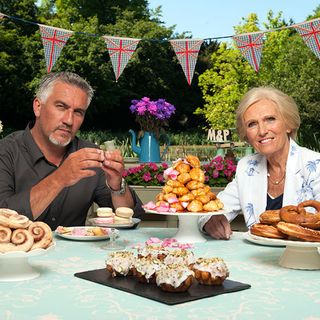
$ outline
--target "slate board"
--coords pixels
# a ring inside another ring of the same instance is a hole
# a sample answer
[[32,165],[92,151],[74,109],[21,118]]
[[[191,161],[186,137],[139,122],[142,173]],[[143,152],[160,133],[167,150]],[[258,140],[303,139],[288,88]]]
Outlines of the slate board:
[[136,278],[132,276],[124,277],[112,277],[110,273],[104,268],[102,269],[93,270],[77,273],[75,273],[74,276],[120,290],[163,303],[169,305],[173,305],[210,297],[223,294],[249,289],[252,285],[226,279],[222,285],[218,286],[208,286],[199,284],[196,280],[186,292],[178,293],[164,292],[154,284],[146,284],[138,282]]

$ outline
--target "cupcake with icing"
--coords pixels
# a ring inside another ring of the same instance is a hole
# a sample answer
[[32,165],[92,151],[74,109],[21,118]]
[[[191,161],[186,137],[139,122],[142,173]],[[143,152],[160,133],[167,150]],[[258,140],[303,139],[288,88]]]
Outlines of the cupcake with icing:
[[192,267],[193,272],[194,270],[196,280],[201,284],[210,285],[221,285],[225,279],[229,276],[229,272],[228,268],[223,259],[214,257],[216,258],[198,258]]
[[161,288],[163,291],[170,292],[183,292],[187,291],[192,284],[194,277],[194,272],[185,265],[180,265],[172,264],[164,267],[156,273],[156,282],[157,286]]
[[183,249],[175,249],[171,251],[170,251],[164,259],[164,263],[167,265],[174,264],[190,266],[195,262],[195,258],[193,253],[194,252]]
[[148,257],[144,257],[136,259],[133,268],[133,275],[137,278],[139,282],[146,283],[156,283],[156,272],[157,272],[161,269],[163,265],[162,261],[156,258]]
[[120,276],[124,276],[131,275],[132,273],[132,268],[136,259],[133,252],[129,251],[117,251],[112,253],[107,257],[106,262],[106,267],[113,277]]
[[149,244],[151,245],[147,245],[140,248],[138,248],[138,258],[146,257],[155,258],[162,260],[169,254],[169,250],[166,248],[158,244]]

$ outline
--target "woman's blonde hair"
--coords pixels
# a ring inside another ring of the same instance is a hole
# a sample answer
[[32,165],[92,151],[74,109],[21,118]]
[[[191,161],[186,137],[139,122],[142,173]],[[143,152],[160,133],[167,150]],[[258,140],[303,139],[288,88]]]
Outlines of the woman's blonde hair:
[[296,140],[297,133],[300,126],[300,117],[298,107],[293,98],[284,93],[276,88],[270,87],[264,86],[266,87],[258,87],[250,89],[242,98],[236,111],[236,123],[237,129],[239,136],[242,140],[246,140],[246,130],[243,119],[244,114],[249,107],[253,104],[263,99],[271,100],[276,104],[284,121],[290,130],[289,137]]

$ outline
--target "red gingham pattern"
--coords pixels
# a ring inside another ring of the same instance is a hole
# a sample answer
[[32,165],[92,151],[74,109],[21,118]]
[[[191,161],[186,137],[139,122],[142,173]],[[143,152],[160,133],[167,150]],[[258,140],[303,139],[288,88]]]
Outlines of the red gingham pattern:
[[198,53],[203,42],[203,39],[179,39],[175,40],[169,40],[174,50],[181,65],[187,80],[188,84],[191,85],[192,79],[194,74],[195,66],[197,61]]
[[320,18],[312,20],[299,24],[294,25],[294,27],[299,34],[300,34],[303,39],[305,43],[313,52],[319,59],[320,57]]
[[261,58],[263,45],[264,41],[263,39],[264,33],[262,32],[258,32],[256,33],[252,33],[244,34],[233,36],[233,38],[237,46],[242,54],[254,69],[258,73],[259,69]]
[[140,39],[123,38],[119,37],[104,36],[104,37],[112,64],[115,75],[117,81],[135,51]]
[[60,55],[61,52],[66,43],[69,38],[73,33],[72,31],[65,30],[42,25],[39,25],[40,29],[41,37],[43,43],[46,63],[47,68],[47,72],[50,72],[55,63]]

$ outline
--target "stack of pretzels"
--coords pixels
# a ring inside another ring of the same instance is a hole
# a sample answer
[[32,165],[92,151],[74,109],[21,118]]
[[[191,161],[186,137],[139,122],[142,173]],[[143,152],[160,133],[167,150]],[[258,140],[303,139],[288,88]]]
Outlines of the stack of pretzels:
[[27,252],[32,250],[41,248],[45,249],[51,246],[53,237],[51,228],[45,222],[32,222],[28,217],[19,214],[13,210],[5,208],[0,208],[0,253],[3,253],[15,251],[22,251]]
[[[255,224],[250,228],[250,232],[255,235],[263,237],[279,239],[285,239],[315,242],[320,242],[320,202],[315,200],[309,200],[301,203],[296,206],[292,205],[285,206],[278,210],[269,210],[262,213],[259,218],[260,222]],[[305,207],[313,207],[317,211],[314,213],[310,213],[306,211]]]

